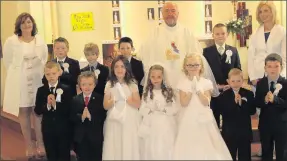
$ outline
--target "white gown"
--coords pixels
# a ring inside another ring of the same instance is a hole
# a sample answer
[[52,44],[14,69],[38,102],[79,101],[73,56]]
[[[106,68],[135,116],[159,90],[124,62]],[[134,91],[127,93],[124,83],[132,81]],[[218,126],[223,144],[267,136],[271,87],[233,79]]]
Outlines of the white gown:
[[[123,110],[126,105],[124,116],[124,121],[117,121],[111,118],[112,114],[112,110],[114,107],[108,110],[107,117],[105,121],[104,130],[104,136],[103,153],[102,160],[140,160],[139,148],[139,144],[138,129],[140,121],[140,115],[137,109],[128,105],[125,101],[120,100],[120,94],[118,90],[115,86],[111,88],[111,83],[107,82],[105,90],[105,93],[110,92],[115,98],[115,100],[118,100],[115,105],[115,106],[119,111]],[[133,83],[128,86],[127,84],[122,84],[122,88],[126,96],[128,97],[134,92],[138,92],[138,88],[136,84]]]
[[[184,26],[179,23],[173,27],[169,27],[164,23],[155,28],[147,38],[140,48],[138,52],[138,56],[142,61],[144,65],[146,74],[149,70],[148,67],[156,62],[159,62],[165,65],[166,70],[174,75],[170,74],[168,79],[172,88],[175,88],[178,83],[178,78],[181,74],[180,73],[182,67],[182,63],[187,53],[202,53],[202,49],[199,42],[193,34],[188,28]],[[173,60],[169,60],[167,57],[167,53],[171,53],[170,52],[174,55],[179,56]],[[179,51],[174,50],[175,46]]]
[[[193,94],[191,99],[187,107],[182,107],[179,113],[179,120],[178,131],[175,143],[174,154],[173,159],[178,160],[232,160],[230,153],[222,137],[215,120],[212,111],[209,106],[204,106],[200,101],[197,95]],[[192,90],[192,83],[189,79],[185,78],[178,82],[182,82],[178,85],[178,89],[185,92]],[[200,78],[197,85],[199,85],[203,91],[212,90],[213,86],[211,81],[204,78]]]
[[[175,115],[178,110],[174,103],[166,103],[166,100],[162,94],[160,90],[153,90],[154,97],[151,101],[149,93],[147,97],[147,101],[143,101],[139,112],[143,115],[143,119],[141,123],[139,133],[141,138],[141,142],[140,146],[141,148],[141,160],[172,160],[172,156],[174,145],[175,138],[176,134],[176,124]],[[150,111],[154,111],[151,114]]]

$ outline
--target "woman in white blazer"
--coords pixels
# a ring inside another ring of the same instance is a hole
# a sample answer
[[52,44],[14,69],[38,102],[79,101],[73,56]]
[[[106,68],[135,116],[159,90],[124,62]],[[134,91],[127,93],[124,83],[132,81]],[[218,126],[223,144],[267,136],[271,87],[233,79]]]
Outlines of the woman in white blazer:
[[[286,77],[286,29],[282,26],[277,23],[277,17],[276,8],[273,2],[269,1],[265,2],[259,2],[256,12],[256,18],[260,26],[251,37],[248,52],[248,70],[249,78],[253,86],[253,90],[255,93],[256,85],[258,80],[265,76],[265,68],[264,70],[265,63],[265,59],[269,54],[274,53],[279,54],[282,58],[283,62],[283,68],[281,76]],[[258,156],[261,156],[261,149],[259,149]],[[258,117],[260,114],[260,110],[257,110]]]
[[[44,65],[46,63],[48,55],[48,49],[46,44],[42,38],[37,33],[37,29],[35,21],[29,13],[22,13],[16,18],[14,35],[8,38],[5,43],[3,49],[3,59],[7,72],[5,87],[3,106],[3,111],[18,116],[26,145],[26,155],[29,157],[33,157],[37,155],[44,155],[45,151],[42,139],[41,128],[41,117],[34,114],[33,109],[35,105],[35,99],[37,90],[42,84]],[[36,144],[32,141],[31,134],[31,116],[34,120],[33,124],[35,128],[36,138],[37,139]]]
[[282,58],[283,62],[283,68],[281,76],[286,77],[286,30],[282,25],[277,24],[276,14],[276,8],[273,2],[269,1],[265,2],[260,2],[257,8],[256,15],[257,20],[260,25],[259,27],[251,37],[249,46],[248,55],[248,71],[249,77],[254,87],[257,83],[258,79],[263,78],[265,73],[264,68],[264,61],[267,55],[272,54],[270,53],[275,53],[279,54]]

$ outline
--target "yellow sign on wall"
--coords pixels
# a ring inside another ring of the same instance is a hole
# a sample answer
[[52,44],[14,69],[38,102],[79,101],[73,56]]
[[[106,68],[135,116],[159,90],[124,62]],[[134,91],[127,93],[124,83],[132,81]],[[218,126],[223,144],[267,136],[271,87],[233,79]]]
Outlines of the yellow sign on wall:
[[75,13],[71,14],[71,19],[72,31],[89,31],[94,29],[94,25],[93,14],[92,12],[84,12],[80,13]]

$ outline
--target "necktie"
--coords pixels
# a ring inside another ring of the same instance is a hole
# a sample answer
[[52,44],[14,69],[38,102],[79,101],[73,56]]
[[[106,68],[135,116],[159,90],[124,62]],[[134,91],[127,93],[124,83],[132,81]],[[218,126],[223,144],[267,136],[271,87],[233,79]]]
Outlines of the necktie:
[[87,108],[89,101],[89,97],[86,96],[85,99],[85,105]]
[[218,49],[218,52],[222,55],[224,53],[224,49],[221,45]]
[[58,62],[60,65],[61,67],[63,65],[63,61],[58,61]]
[[275,90],[274,86],[275,82],[271,81],[270,84],[270,91],[273,93]]
[[93,73],[94,69],[94,66],[91,66],[91,70]]
[[55,87],[50,87],[50,94],[54,94],[54,91]]
[[[54,91],[55,87],[50,87],[50,94],[53,94],[54,96]],[[54,107],[52,105],[51,107],[52,111],[54,111]]]

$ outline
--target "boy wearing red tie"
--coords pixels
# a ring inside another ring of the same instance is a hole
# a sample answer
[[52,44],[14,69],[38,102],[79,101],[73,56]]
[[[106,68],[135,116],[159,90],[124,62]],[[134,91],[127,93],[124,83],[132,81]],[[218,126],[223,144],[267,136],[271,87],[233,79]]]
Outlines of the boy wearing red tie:
[[93,160],[95,161],[102,160],[103,131],[103,126],[106,116],[106,112],[103,107],[103,96],[99,94],[94,91],[97,81],[96,77],[94,73],[95,72],[88,71],[82,72],[78,78],[78,84],[82,91],[82,93],[74,97],[72,101],[73,106],[71,110],[71,119],[74,123],[74,140],[76,144],[76,150],[79,161],[89,161]]
[[72,99],[71,93],[69,87],[57,81],[61,73],[61,69],[60,65],[55,62],[50,61],[46,63],[44,71],[48,83],[38,89],[36,97],[35,110],[34,108],[35,113],[42,116],[42,132],[44,144],[48,161],[70,161],[70,144],[71,140],[69,139],[70,125],[69,120],[70,106],[70,102]]

